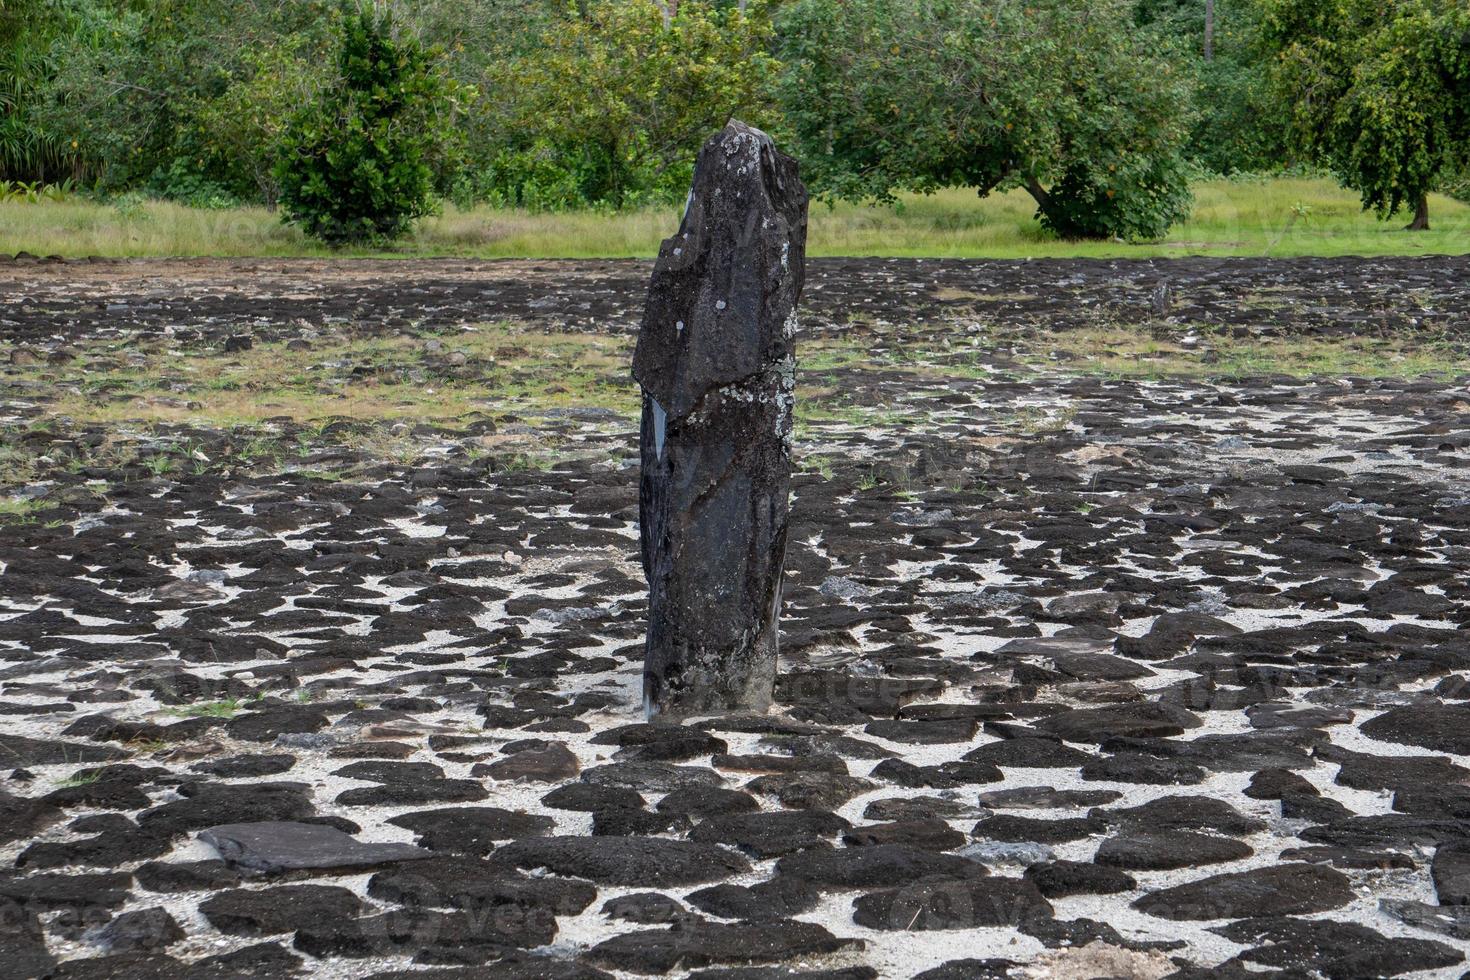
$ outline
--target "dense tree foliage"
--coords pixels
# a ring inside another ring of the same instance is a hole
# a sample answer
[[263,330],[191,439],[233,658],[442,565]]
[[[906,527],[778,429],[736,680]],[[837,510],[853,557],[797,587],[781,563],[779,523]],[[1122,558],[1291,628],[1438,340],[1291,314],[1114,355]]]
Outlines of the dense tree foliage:
[[1328,162],[1346,186],[1360,192],[1364,206],[1386,219],[1405,206],[1414,210],[1413,228],[1428,228],[1427,194],[1454,168],[1463,164],[1470,133],[1470,7],[1461,0],[1264,0],[1266,38],[1277,49],[1276,78],[1296,134],[1306,151]]
[[0,3],[0,179],[49,180],[72,174],[79,155],[77,148],[44,123],[43,91],[57,71],[53,50],[57,40],[75,28],[76,17],[69,5],[45,0],[5,0]]
[[1258,0],[1216,0],[1208,9],[1204,0],[1139,0],[1135,16],[1143,31],[1168,37],[1176,65],[1192,79],[1195,115],[1185,152],[1199,168],[1214,173],[1259,172],[1277,168],[1289,160],[1288,119],[1277,110],[1269,76],[1270,51],[1263,41],[1261,9]]
[[759,2],[741,9],[691,2],[663,7],[654,0],[588,0],[567,18],[545,22],[531,45],[487,70],[487,88],[501,94],[489,123],[500,136],[500,152],[478,176],[490,192],[511,203],[573,203],[581,199],[617,205],[684,192],[689,180],[694,147],[734,114],[757,124],[763,112],[762,82],[774,69],[768,50],[770,25]]
[[1189,201],[1182,148],[1190,117],[1187,82],[1170,60],[1133,28],[1132,5],[1121,0],[992,0],[798,0],[786,8],[780,25],[782,76],[781,105],[799,154],[817,188],[848,197],[889,197],[895,189],[929,190],[942,186],[974,186],[982,195],[1010,183],[1032,192],[1042,224],[1065,236],[1157,237],[1186,212]]
[[[438,94],[406,115],[446,129],[429,129],[402,183],[454,200],[547,209],[632,206],[680,197],[701,138],[733,114],[769,129],[796,151],[812,184],[830,197],[887,199],[900,190],[969,184],[982,193],[1019,186],[1035,196],[1040,224],[1061,235],[1148,238],[1163,234],[1189,207],[1186,176],[1267,171],[1293,165],[1329,166],[1382,215],[1420,204],[1429,188],[1468,194],[1465,0],[812,0],[0,0],[0,179],[53,180],[69,176],[102,193],[137,190],[207,207],[283,200],[282,160],[310,158],[333,113],[347,112],[337,53],[343,24],[363,10],[393,17],[392,43],[424,54],[418,64]],[[325,114],[310,125],[303,105]],[[378,152],[365,133],[358,150]]]
[[452,139],[452,119],[461,92],[437,68],[431,53],[411,37],[395,37],[391,17],[365,8],[342,18],[336,75],[320,94],[290,118],[278,140],[276,174],[287,219],[302,226],[311,235],[332,244],[384,242],[401,236],[415,218],[430,212],[434,206],[432,162]]

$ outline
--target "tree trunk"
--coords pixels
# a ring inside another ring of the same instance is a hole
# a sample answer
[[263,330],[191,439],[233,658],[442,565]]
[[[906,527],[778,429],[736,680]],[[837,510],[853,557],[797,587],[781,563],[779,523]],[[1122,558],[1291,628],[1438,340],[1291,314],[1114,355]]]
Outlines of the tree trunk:
[[1426,231],[1430,229],[1427,194],[1420,196],[1416,204],[1414,219],[1404,229],[1411,231]]
[[1048,205],[1049,201],[1049,194],[1034,176],[1027,176],[1026,187],[1028,192],[1036,201],[1039,207],[1044,211]]
[[1213,60],[1215,23],[1215,0],[1205,0],[1204,40],[1203,55],[1204,61],[1209,62]]

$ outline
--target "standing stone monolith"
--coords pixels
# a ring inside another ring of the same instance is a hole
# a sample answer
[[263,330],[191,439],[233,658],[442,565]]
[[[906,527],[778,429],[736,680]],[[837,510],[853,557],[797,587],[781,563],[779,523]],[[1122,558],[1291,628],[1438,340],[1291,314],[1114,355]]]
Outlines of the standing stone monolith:
[[782,571],[787,536],[795,371],[795,312],[802,288],[808,199],[794,160],[779,152],[766,134],[735,120],[705,143],[698,156],[691,190],[679,232],[663,242],[654,268],[632,370],[642,389],[640,520],[642,559],[650,590],[644,683],[645,709],[650,718],[767,709],[775,680]]

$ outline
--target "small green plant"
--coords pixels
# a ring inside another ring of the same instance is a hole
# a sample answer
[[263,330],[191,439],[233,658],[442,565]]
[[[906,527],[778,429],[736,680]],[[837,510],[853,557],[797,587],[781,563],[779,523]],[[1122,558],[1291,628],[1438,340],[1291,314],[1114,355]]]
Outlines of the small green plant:
[[139,222],[148,220],[149,216],[146,206],[146,197],[135,190],[127,193],[120,195],[113,200],[113,208],[119,218],[126,222]]
[[818,456],[810,460],[809,465],[810,471],[815,473],[821,477],[824,481],[830,481],[833,477],[835,472],[833,462],[830,457]]
[[138,739],[126,743],[126,747],[139,754],[153,754],[163,751],[168,747],[168,743],[160,739]]
[[178,464],[177,460],[172,456],[160,453],[143,460],[144,467],[150,471],[155,477],[162,477],[174,471]]
[[71,198],[75,191],[75,182],[69,178],[59,183],[49,183],[0,180],[0,202],[12,202],[37,204],[45,202],[63,202]]
[[101,770],[80,771],[58,783],[59,788],[74,788],[95,783],[101,778]]
[[244,703],[242,699],[231,698],[218,701],[189,705],[179,708],[171,709],[171,713],[186,717],[204,717],[230,719],[243,707]]

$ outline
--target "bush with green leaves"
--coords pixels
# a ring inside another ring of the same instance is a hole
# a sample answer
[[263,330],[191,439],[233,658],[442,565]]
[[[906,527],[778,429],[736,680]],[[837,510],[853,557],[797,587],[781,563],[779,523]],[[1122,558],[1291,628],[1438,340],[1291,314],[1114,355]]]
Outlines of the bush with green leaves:
[[1188,213],[1190,201],[1183,148],[1190,124],[1189,79],[1173,63],[1163,41],[1136,30],[1131,0],[993,0],[798,0],[785,8],[778,23],[781,101],[785,122],[809,184],[828,197],[892,200],[895,190],[931,191],[944,186],[974,186],[982,196],[1002,187],[1022,186],[1034,196],[1042,225],[1064,237],[1157,238]]
[[58,41],[75,27],[70,5],[40,0],[8,0],[0,3],[0,179],[44,182],[77,175],[77,147],[52,124],[46,103],[46,88],[58,69]]
[[1428,194],[1462,167],[1470,139],[1470,7],[1462,0],[1264,0],[1266,36],[1277,52],[1275,78],[1301,148],[1333,168],[1344,185],[1359,192],[1364,207],[1385,220],[1406,207],[1415,213],[1410,229],[1428,229]]
[[285,217],[315,238],[332,245],[387,243],[405,234],[416,219],[432,212],[436,204],[433,163],[453,141],[453,117],[464,92],[445,75],[439,55],[407,34],[396,33],[390,13],[364,6],[342,17],[336,75],[314,101],[297,113],[283,130],[276,172]]

